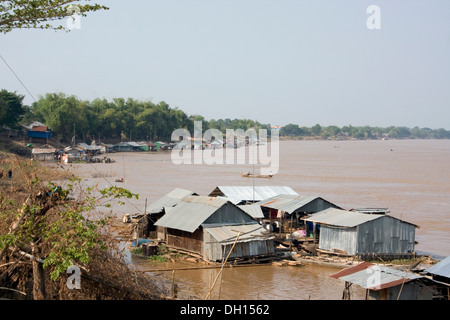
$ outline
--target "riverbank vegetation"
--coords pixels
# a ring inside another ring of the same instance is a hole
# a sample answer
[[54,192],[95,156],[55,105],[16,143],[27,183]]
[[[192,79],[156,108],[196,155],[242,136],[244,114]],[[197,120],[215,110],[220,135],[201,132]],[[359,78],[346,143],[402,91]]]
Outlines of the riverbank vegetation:
[[370,126],[354,126],[350,125],[341,127],[330,125],[332,126],[321,126],[319,123],[311,127],[304,127],[294,124],[288,124],[280,129],[280,137],[307,139],[307,138],[330,139],[395,139],[450,139],[450,130],[441,129],[421,128],[418,127],[410,128],[403,126],[376,127]]
[[[80,99],[75,96],[69,96],[62,93],[49,93],[40,97],[30,106],[24,106],[22,102],[24,97],[2,89],[0,93],[0,124],[13,128],[19,128],[20,124],[27,125],[34,121],[42,122],[54,131],[56,140],[64,144],[69,144],[74,137],[79,141],[122,141],[155,141],[159,140],[170,141],[172,132],[176,129],[181,128],[188,129],[192,134],[194,130],[194,121],[202,121],[202,131],[209,129],[218,129],[225,134],[227,129],[241,129],[245,131],[251,128],[268,130],[275,127],[274,124],[264,124],[254,120],[246,119],[206,119],[201,115],[188,115],[183,111],[164,102],[155,103],[149,100],[142,101],[131,98],[116,98],[111,100],[97,99],[90,101]],[[380,127],[347,125],[342,127],[332,125],[328,126],[323,126],[319,124],[309,127],[291,123],[277,128],[280,137],[286,139],[435,139],[450,139],[450,130],[399,126]]]
[[122,198],[131,198],[136,196],[124,188],[112,187],[99,190],[95,187],[85,188],[80,184],[80,180],[63,171],[48,167],[31,160],[22,158],[9,154],[1,153],[0,161],[0,298],[15,299],[165,299],[164,289],[156,280],[130,270],[125,261],[120,245],[111,229],[114,220],[98,209]]

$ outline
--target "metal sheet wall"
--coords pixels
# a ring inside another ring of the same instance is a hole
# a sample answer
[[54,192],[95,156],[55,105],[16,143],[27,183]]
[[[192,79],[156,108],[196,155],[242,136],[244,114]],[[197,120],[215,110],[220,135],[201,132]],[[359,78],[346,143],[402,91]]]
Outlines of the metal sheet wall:
[[410,253],[414,251],[415,233],[415,226],[411,224],[403,222],[390,216],[386,216],[379,219],[374,220],[358,226],[358,253],[362,254],[367,253],[380,253],[391,254]]
[[227,224],[232,223],[245,223],[254,222],[254,219],[249,215],[231,203],[227,203],[221,207],[215,212],[207,219],[203,223],[207,224],[218,223],[220,224],[223,223]]
[[353,255],[357,253],[357,228],[339,228],[328,226],[322,225],[320,228],[319,244],[319,248],[330,251],[334,249],[338,249],[343,250],[349,254]]
[[[268,239],[262,240],[238,242],[233,249],[232,253],[230,254],[230,258],[247,257],[274,253],[275,249],[274,245],[273,240]],[[234,243],[229,243],[225,245],[216,241],[207,231],[204,234],[203,256],[205,260],[214,261],[221,261],[226,258],[233,244]]]
[[385,254],[406,254],[414,251],[415,233],[415,225],[404,222],[389,216],[384,217],[361,224],[354,228],[341,228],[323,225],[321,226],[320,231],[319,248],[326,250],[341,249],[352,255],[355,254],[380,253]]

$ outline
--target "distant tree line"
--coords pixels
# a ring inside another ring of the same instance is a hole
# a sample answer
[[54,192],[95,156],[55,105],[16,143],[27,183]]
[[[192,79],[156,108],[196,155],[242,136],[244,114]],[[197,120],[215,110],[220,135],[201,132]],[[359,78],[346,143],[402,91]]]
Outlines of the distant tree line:
[[450,131],[442,128],[440,129],[420,128],[418,127],[410,128],[402,126],[390,126],[385,128],[368,126],[353,126],[351,125],[340,127],[332,125],[328,126],[322,126],[318,124],[311,127],[302,127],[296,124],[289,124],[280,128],[280,136],[300,138],[312,137],[326,139],[346,139],[350,138],[359,139],[380,139],[384,138],[403,139],[450,139]]
[[[170,141],[172,132],[176,129],[183,128],[193,133],[195,121],[202,121],[202,131],[209,129],[219,129],[225,135],[227,129],[267,129],[270,137],[270,124],[262,124],[257,121],[248,119],[213,119],[207,120],[201,115],[188,115],[180,109],[171,107],[164,101],[157,103],[132,99],[115,98],[110,101],[103,99],[95,99],[91,101],[82,100],[74,96],[68,96],[62,93],[49,93],[41,97],[30,106],[23,105],[24,96],[5,90],[0,90],[0,125],[15,129],[19,128],[20,124],[27,125],[34,121],[42,122],[53,130],[57,139],[64,143],[70,142],[74,136],[79,141],[97,140],[134,141],[155,141],[159,140]],[[386,137],[398,139],[409,138],[432,139],[450,139],[450,131],[442,129],[396,127],[392,126],[385,128],[366,126],[322,126],[318,124],[311,127],[303,127],[296,124],[289,124],[282,127],[279,132],[280,137],[334,139],[378,139]]]
[[41,97],[29,107],[22,104],[24,97],[2,89],[0,96],[0,125],[7,125],[12,128],[18,128],[19,124],[28,125],[34,121],[39,121],[46,125],[55,133],[55,137],[62,142],[69,143],[75,135],[77,141],[95,140],[138,141],[142,140],[153,141],[161,140],[170,142],[172,132],[176,129],[181,128],[188,129],[193,135],[194,127],[194,121],[202,121],[202,131],[212,128],[219,129],[225,134],[227,129],[241,129],[245,131],[251,128],[269,128],[269,125],[262,125],[256,121],[243,119],[207,120],[201,115],[188,115],[183,111],[177,108],[173,108],[163,101],[158,103],[154,103],[150,101],[141,101],[130,98],[126,99],[116,98],[109,101],[105,99],[95,99],[91,101],[82,100],[74,96],[68,96],[62,93],[49,93]]

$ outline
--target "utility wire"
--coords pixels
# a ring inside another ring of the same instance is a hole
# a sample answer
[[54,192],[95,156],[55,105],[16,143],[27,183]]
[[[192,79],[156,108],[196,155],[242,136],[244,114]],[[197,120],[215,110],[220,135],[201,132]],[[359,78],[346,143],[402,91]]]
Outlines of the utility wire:
[[31,97],[32,97],[35,102],[37,100],[34,97],[24,84],[18,76],[6,61],[0,53],[1,60],[2,59],[6,65],[11,71],[17,79],[22,85]]

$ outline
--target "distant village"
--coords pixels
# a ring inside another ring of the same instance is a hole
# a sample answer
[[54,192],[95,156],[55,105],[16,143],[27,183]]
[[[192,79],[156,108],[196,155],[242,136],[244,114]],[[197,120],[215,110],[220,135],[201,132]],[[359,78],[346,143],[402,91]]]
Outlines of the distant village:
[[89,144],[82,142],[77,143],[75,142],[68,146],[63,148],[58,148],[52,145],[51,141],[53,137],[53,132],[46,125],[39,122],[34,122],[25,128],[27,136],[30,142],[26,146],[30,148],[33,159],[41,161],[59,161],[64,163],[79,162],[110,162],[115,161],[108,157],[100,158],[95,158],[95,156],[103,155],[107,153],[124,152],[147,151],[170,150],[175,144],[161,141],[151,142],[145,142],[123,141],[117,144],[98,143],[94,141]]

